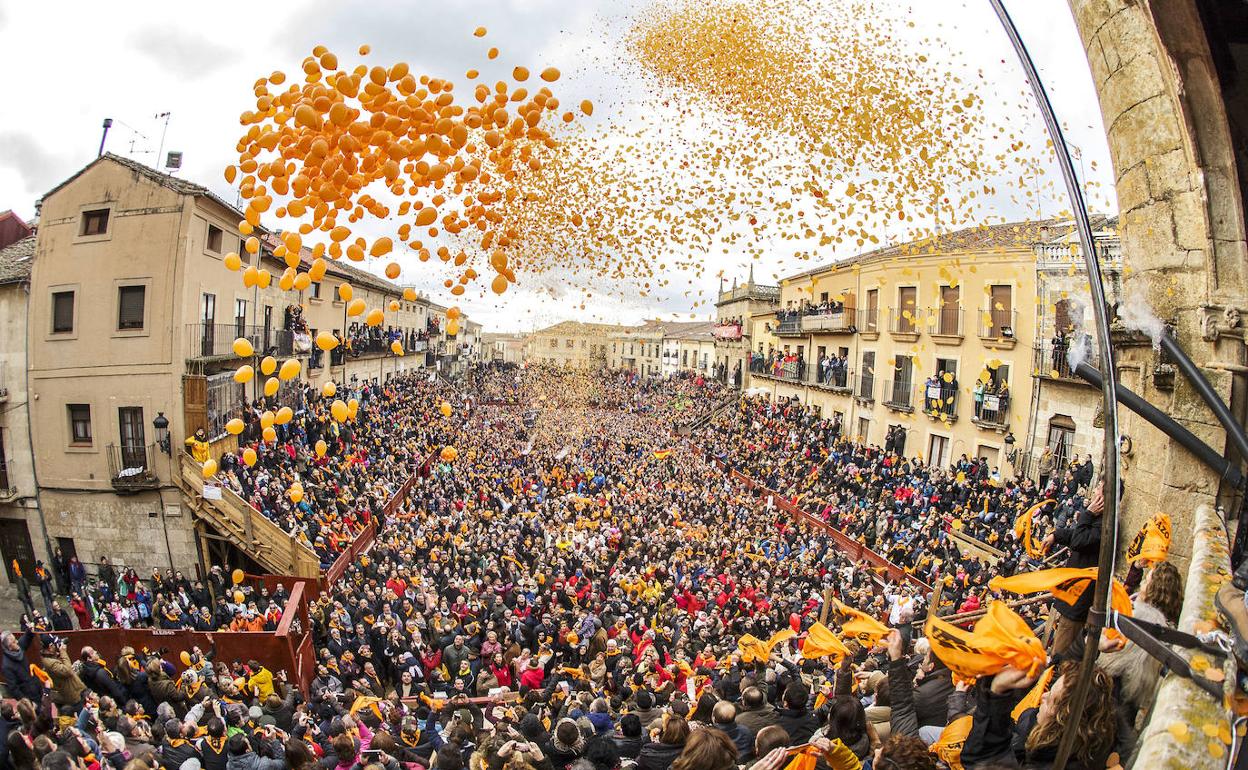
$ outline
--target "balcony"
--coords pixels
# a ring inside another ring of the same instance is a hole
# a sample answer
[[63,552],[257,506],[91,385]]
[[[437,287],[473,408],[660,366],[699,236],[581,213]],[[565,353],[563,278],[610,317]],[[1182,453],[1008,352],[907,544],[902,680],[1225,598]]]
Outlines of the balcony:
[[875,379],[873,374],[860,374],[854,381],[854,398],[865,403],[873,403],[875,399]]
[[847,334],[854,333],[857,329],[855,309],[851,307],[845,307],[841,310],[804,315],[801,320],[801,327],[804,332],[819,332],[835,334]]
[[1015,331],[1017,325],[1018,315],[1017,311],[990,309],[984,308],[979,315],[979,330],[978,335],[987,347],[1007,348],[1013,348],[1016,342]]
[[[798,311],[779,311],[777,317],[777,323],[773,329],[773,333],[777,336],[802,336],[801,317]],[[780,312],[785,313],[783,318],[780,317]]]
[[7,459],[0,455],[0,502],[8,502],[17,496],[17,489],[12,485],[8,470]]
[[733,341],[737,341],[743,339],[743,326],[739,323],[723,323],[715,326],[712,331],[714,338],[718,340]]
[[901,341],[913,342],[918,340],[920,332],[919,324],[920,320],[916,312],[909,309],[899,310],[890,308],[889,317],[889,329],[890,336]]
[[820,378],[817,371],[814,375],[816,379],[811,383],[816,387],[836,393],[847,394],[852,393],[854,388],[854,371],[844,368],[837,370],[830,369],[824,377]]
[[[1092,386],[1076,374],[1070,362],[1070,341],[1064,340],[1055,345],[1053,341],[1047,341],[1037,344],[1033,349],[1033,371],[1036,376],[1047,379]],[[1099,356],[1090,343],[1084,343],[1083,362],[1096,369],[1100,369]]]
[[1012,403],[1012,397],[1009,393],[1003,394],[997,394],[984,392],[980,400],[975,401],[975,414],[971,422],[982,428],[1004,434],[1009,428],[1009,410]]
[[964,311],[958,306],[944,306],[933,311],[935,325],[930,328],[930,335],[936,345],[957,345],[961,343],[964,333]]
[[914,411],[916,389],[910,380],[898,380],[886,381],[884,387],[884,405],[891,410],[910,413]]
[[109,465],[109,474],[113,488],[120,493],[129,493],[158,488],[160,481],[155,471],[156,445],[123,445],[109,444],[106,449]]
[[942,382],[936,383],[926,383],[923,387],[923,412],[931,419],[949,423],[955,422],[958,416],[957,412],[958,388],[954,383]]
[[872,339],[877,338],[879,333],[880,314],[878,307],[868,307],[857,311],[857,329],[858,333]]
[[[233,343],[237,338],[244,337],[250,341],[257,355],[272,355],[276,357],[289,357],[296,354],[294,334],[287,330],[244,325],[195,323],[186,325],[186,347],[188,360],[203,360],[214,359],[225,360],[238,358],[233,351]],[[310,352],[310,345],[308,350],[300,350],[300,354]]]

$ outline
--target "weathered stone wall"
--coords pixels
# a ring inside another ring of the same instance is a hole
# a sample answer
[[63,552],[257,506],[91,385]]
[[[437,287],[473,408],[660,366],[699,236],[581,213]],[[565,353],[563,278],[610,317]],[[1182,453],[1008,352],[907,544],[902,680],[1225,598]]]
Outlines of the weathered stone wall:
[[[1116,175],[1123,257],[1128,277],[1124,294],[1142,296],[1161,319],[1174,323],[1180,342],[1200,366],[1216,360],[1239,363],[1243,342],[1210,333],[1207,308],[1214,305],[1242,309],[1246,306],[1244,229],[1224,106],[1220,100],[1205,38],[1192,0],[1152,4],[1139,0],[1070,0],[1098,93]],[[1122,429],[1134,439],[1134,458],[1126,475],[1123,533],[1124,544],[1143,520],[1160,509],[1175,517],[1175,555],[1190,554],[1191,516],[1199,504],[1213,504],[1220,494],[1215,476],[1144,422],[1124,413]],[[1125,383],[1219,450],[1226,448],[1225,434],[1190,386],[1177,377],[1172,390],[1155,386],[1156,351],[1144,344],[1121,348],[1118,361]],[[1226,371],[1204,370],[1220,395],[1229,400],[1232,380]]]
[[163,504],[155,490],[127,496],[105,493],[42,491],[42,502],[50,538],[71,537],[81,561],[94,565],[105,555],[116,566],[133,567],[145,577],[154,568],[169,569],[171,553],[173,567],[193,575],[198,561],[191,514],[180,506],[180,494],[175,488],[163,491]]

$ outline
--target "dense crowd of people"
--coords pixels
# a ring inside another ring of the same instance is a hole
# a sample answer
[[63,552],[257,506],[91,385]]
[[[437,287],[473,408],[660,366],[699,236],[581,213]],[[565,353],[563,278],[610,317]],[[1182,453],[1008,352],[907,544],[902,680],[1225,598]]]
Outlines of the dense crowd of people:
[[[963,457],[945,467],[851,440],[840,425],[795,403],[736,396],[716,381],[692,375],[656,380],[626,372],[582,373],[531,367],[475,367],[454,387],[416,375],[350,389],[360,408],[356,420],[338,423],[315,392],[272,441],[250,441],[218,472],[247,501],[331,560],[338,541],[374,520],[379,529],[373,548],[310,605],[316,674],[302,689],[260,660],[219,660],[213,650],[191,650],[185,660],[130,648],[112,662],[85,646],[72,658],[44,619],[25,619],[23,633],[1,635],[4,679],[12,700],[0,705],[4,767],[19,768],[294,770],[461,770],[704,770],[834,768],[1047,767],[1067,726],[1076,729],[1074,767],[1103,769],[1112,751],[1126,757],[1158,673],[1136,647],[1107,642],[1091,700],[1081,715],[1071,713],[1071,673],[1086,607],[1056,600],[1047,665],[1027,671],[1008,666],[972,681],[955,674],[923,631],[925,615],[975,611],[1004,596],[988,582],[1053,563],[1095,565],[1101,495],[1090,464],[1052,470],[1045,484],[1002,479],[982,458]],[[1164,561],[1143,573],[1135,615],[1174,624],[1180,595],[1177,571]],[[802,522],[769,499],[766,490],[862,542],[910,573],[900,582],[846,556],[822,527]],[[203,583],[136,581],[168,605],[172,594],[237,610],[224,575]],[[439,447],[455,448],[431,465],[392,516],[380,504]],[[1014,529],[1020,514],[1047,500],[1024,539]],[[1046,613],[1033,603],[1022,618],[1044,638]],[[305,505],[289,501],[294,480],[303,483]],[[263,603],[265,616],[284,605],[280,595]],[[39,646],[34,669],[24,665],[31,644]],[[941,588],[935,608],[923,583]],[[1048,688],[1016,714],[1021,698]]]

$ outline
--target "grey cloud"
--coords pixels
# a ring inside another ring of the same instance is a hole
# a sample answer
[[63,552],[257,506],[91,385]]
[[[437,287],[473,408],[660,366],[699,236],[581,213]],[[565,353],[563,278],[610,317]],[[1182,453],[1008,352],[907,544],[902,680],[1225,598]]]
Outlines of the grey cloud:
[[[15,131],[0,132],[0,166],[6,166],[13,169],[25,186],[25,191],[33,197],[40,196],[72,173],[76,167],[77,163],[60,155],[47,151],[37,139],[31,135]],[[16,201],[5,205],[17,205]]]
[[226,67],[231,59],[229,49],[210,40],[202,38],[172,26],[156,27],[148,26],[135,31],[129,39],[134,49],[150,57],[160,66],[179,76],[194,80]]

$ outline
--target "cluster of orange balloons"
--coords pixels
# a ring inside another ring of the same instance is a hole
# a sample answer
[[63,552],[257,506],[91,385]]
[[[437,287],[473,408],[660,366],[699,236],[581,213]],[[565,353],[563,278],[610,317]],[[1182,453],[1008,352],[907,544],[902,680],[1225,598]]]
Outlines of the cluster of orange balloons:
[[[248,237],[243,248],[255,255],[262,245],[254,233],[265,215],[300,222],[284,232],[273,252],[290,266],[278,281],[284,289],[303,289],[324,274],[327,259],[347,258],[358,262],[391,254],[403,242],[425,262],[435,254],[456,269],[457,276],[444,281],[451,294],[460,295],[479,274],[465,251],[427,245],[421,238],[472,233],[478,255],[486,256],[495,275],[490,287],[500,295],[517,280],[508,250],[513,236],[500,226],[497,206],[517,199],[516,179],[543,169],[543,153],[557,144],[542,119],[559,114],[560,102],[547,85],[557,81],[561,73],[553,67],[542,70],[533,84],[528,67],[515,66],[510,81],[475,85],[471,102],[458,99],[454,81],[413,72],[407,63],[346,66],[326,46],[316,46],[301,64],[301,82],[278,70],[254,81],[255,106],[239,115],[246,130],[237,143],[238,162],[225,167],[225,180],[237,186],[246,206],[238,230]],[[352,225],[365,219],[385,220],[394,217],[400,221],[393,233],[370,241],[352,232]],[[273,277],[252,266],[243,271],[244,285],[265,287]],[[310,248],[310,266],[303,272],[304,238],[315,233],[324,239]],[[388,263],[384,273],[393,280],[402,273],[398,262]],[[239,271],[242,259],[233,254],[226,258],[226,267]],[[368,312],[368,323],[381,323],[379,308]],[[584,101],[580,112],[590,115],[593,105]],[[565,110],[561,119],[571,123],[575,113]],[[480,76],[470,69],[469,81]]]

